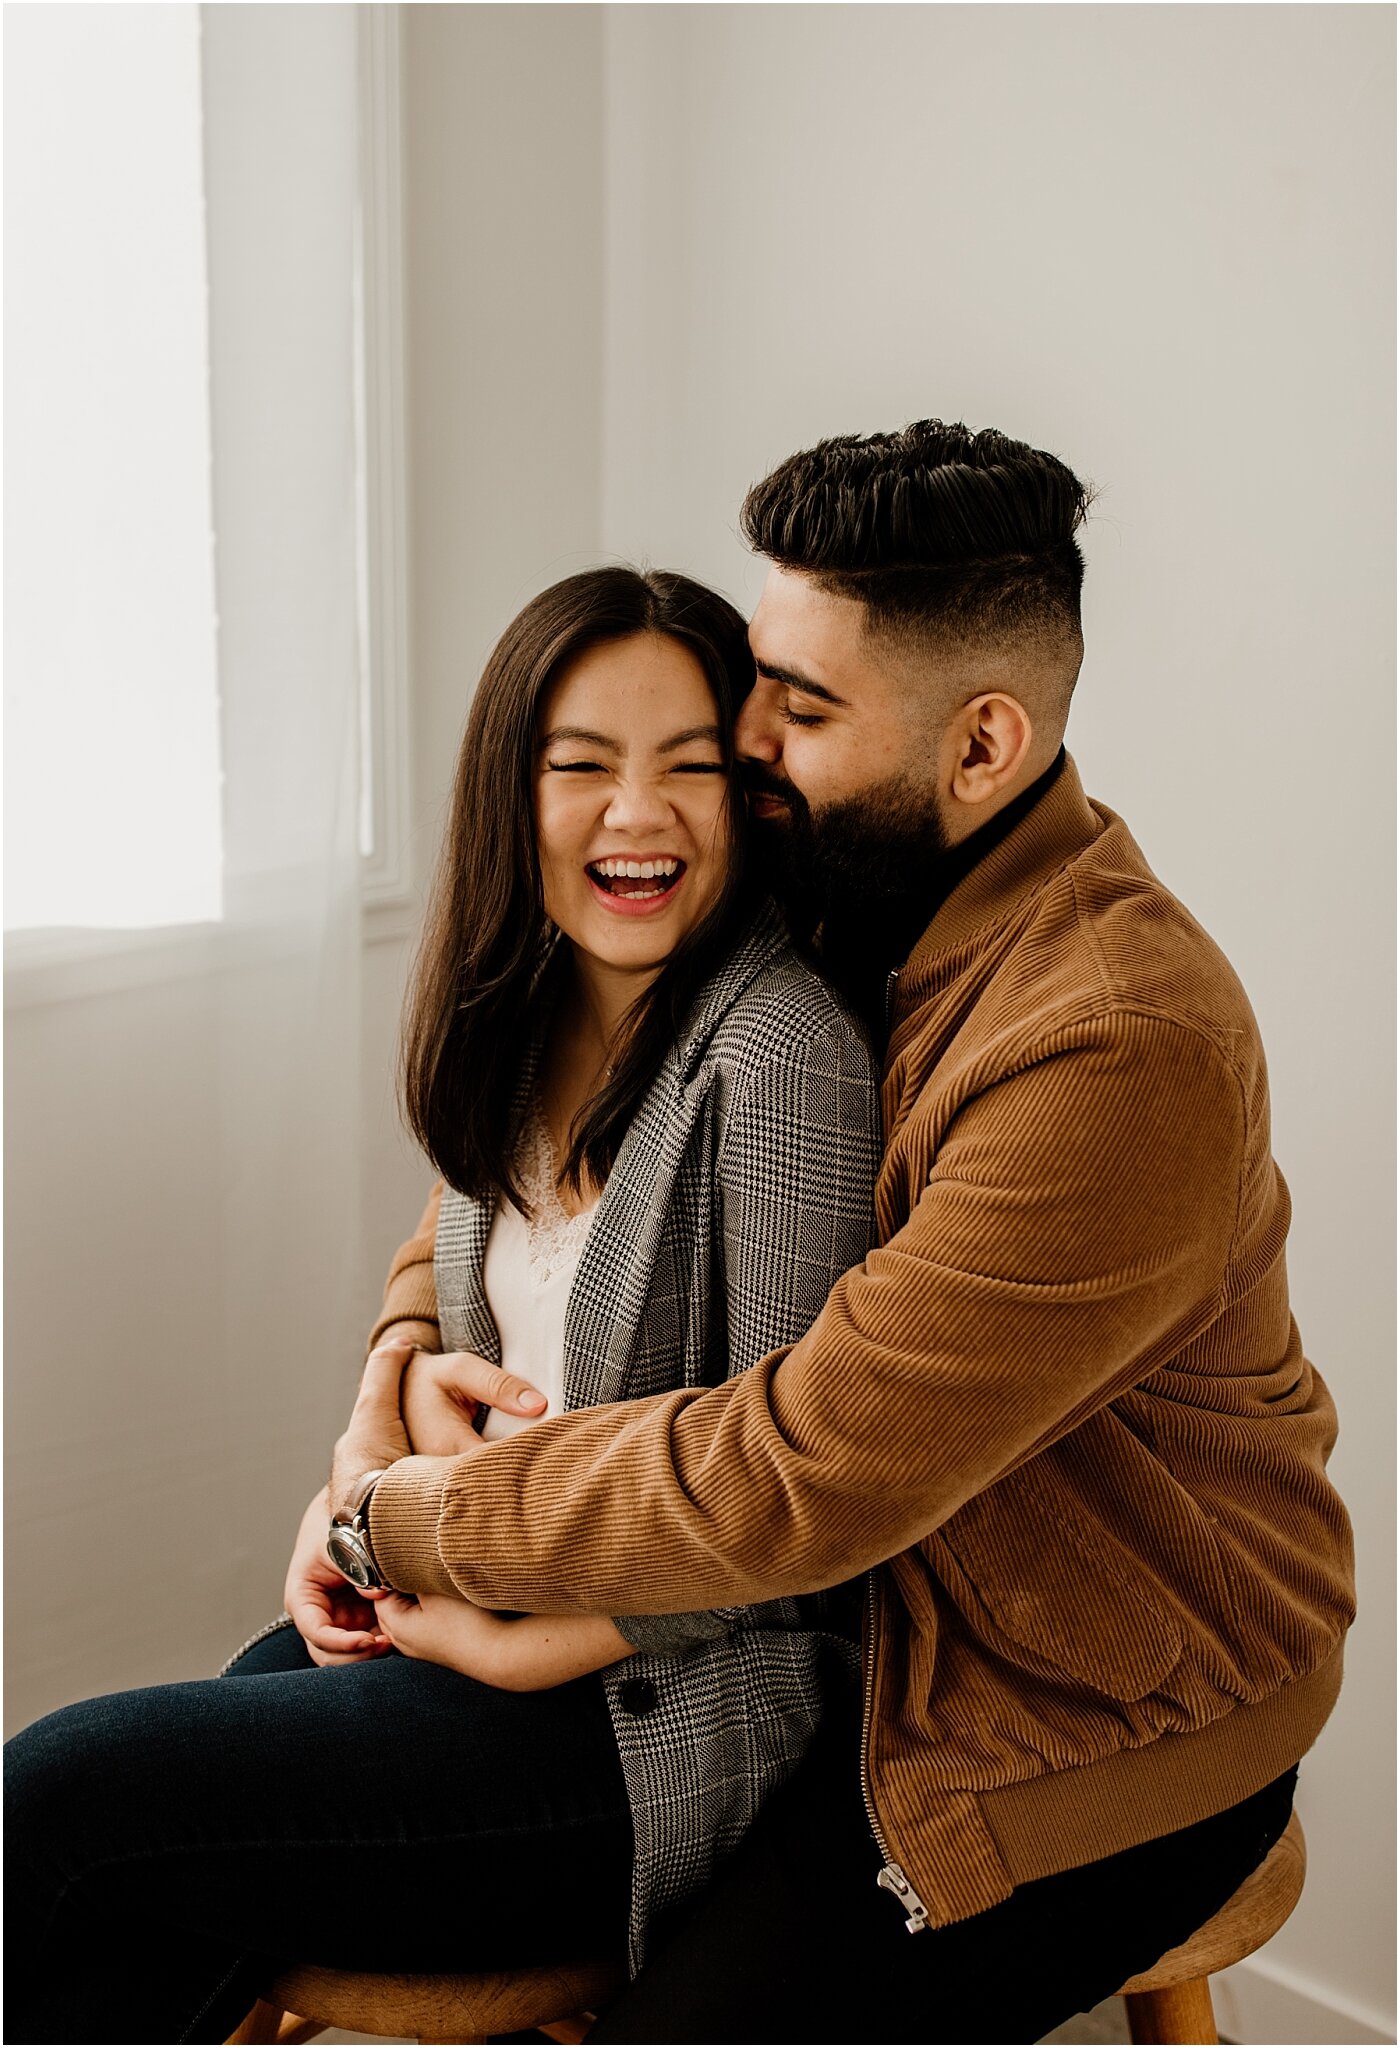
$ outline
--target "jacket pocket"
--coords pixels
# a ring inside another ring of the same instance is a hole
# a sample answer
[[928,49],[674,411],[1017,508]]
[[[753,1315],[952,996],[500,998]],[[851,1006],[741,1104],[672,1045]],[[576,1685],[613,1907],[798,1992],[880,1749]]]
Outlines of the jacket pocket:
[[1032,1472],[1012,1474],[952,1516],[932,1540],[949,1551],[964,1585],[949,1589],[973,1632],[1005,1656],[1008,1644],[1030,1651],[1037,1660],[1126,1704],[1155,1692],[1180,1659],[1185,1641],[1175,1620],[1144,1583],[1143,1565],[1109,1531],[1082,1518],[1052,1487],[1041,1486]]

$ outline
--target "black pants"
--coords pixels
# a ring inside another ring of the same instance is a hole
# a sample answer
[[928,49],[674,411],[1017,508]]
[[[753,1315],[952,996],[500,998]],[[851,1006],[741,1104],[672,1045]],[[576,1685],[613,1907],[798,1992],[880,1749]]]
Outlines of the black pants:
[[1265,1857],[1289,1821],[1296,1768],[1238,1806],[1184,1830],[1088,1866],[1020,1887],[1001,1905],[966,1921],[910,1935],[896,1901],[875,1884],[880,1863],[858,1787],[855,1726],[832,1720],[795,1778],[772,1799],[718,1880],[658,1941],[647,1968],[589,2035],[597,2043],[1030,2043],[1108,1996],[1209,1919]]
[[[388,1970],[464,1970],[622,1950],[630,1880],[631,1828],[614,1737],[596,1679],[537,1694],[502,1694],[431,1665],[391,1656],[362,1666],[316,1669],[288,1629],[254,1649],[232,1677],[107,1696],[50,1715],[7,1745],[7,2042],[222,2041],[246,2011],[271,1958]],[[594,2029],[598,2042],[1030,2042],[1183,1939],[1230,1895],[1286,1825],[1294,1773],[1229,1813],[1101,1864],[1021,1888],[1004,1906],[954,1927],[909,1937],[895,1903],[874,1885],[879,1861],[859,1798],[853,1729],[845,1715],[833,1717],[801,1772],[772,1801],[708,1894],[660,1929],[648,1967]]]
[[86,1701],[46,1717],[6,1744],[6,2043],[223,2042],[249,2008],[270,1959],[297,1959],[372,1970],[447,1970],[554,1961],[625,1950],[632,1853],[631,1823],[615,1740],[600,1684],[589,1678],[546,1692],[514,1695],[396,1653],[363,1665],[315,1668],[288,1627],[256,1646],[227,1678],[148,1688]]

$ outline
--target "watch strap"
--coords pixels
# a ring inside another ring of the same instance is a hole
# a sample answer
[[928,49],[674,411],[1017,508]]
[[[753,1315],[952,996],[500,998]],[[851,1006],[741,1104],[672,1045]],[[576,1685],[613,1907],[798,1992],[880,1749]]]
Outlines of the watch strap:
[[384,1467],[365,1473],[355,1485],[346,1507],[335,1519],[343,1523],[351,1523],[358,1519],[363,1522],[369,1499],[375,1485],[384,1475]]

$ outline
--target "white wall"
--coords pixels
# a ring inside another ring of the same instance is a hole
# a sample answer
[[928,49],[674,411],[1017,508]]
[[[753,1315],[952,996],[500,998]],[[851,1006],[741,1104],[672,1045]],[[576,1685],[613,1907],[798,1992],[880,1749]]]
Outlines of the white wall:
[[471,688],[494,639],[522,604],[545,584],[594,561],[600,544],[602,225],[602,23],[592,6],[455,6],[403,8],[412,622],[418,718],[415,767],[426,814],[434,827],[421,851],[432,858],[438,807],[448,786]]
[[80,1695],[213,1672],[249,1630],[275,1614],[299,1509],[320,1482],[356,1383],[362,1319],[353,1311],[358,1262],[358,857],[355,843],[354,476],[351,299],[354,204],[355,35],[351,9],[276,7],[203,11],[204,152],[210,251],[210,384],[224,769],[225,921],[95,957],[6,969],[7,1724],[12,1727]]
[[1393,15],[1374,7],[755,6],[608,9],[608,248],[604,545],[703,575],[751,604],[762,577],[734,538],[741,493],[776,460],[826,434],[891,427],[930,414],[998,427],[1058,452],[1102,490],[1087,540],[1086,663],[1070,737],[1089,790],[1125,815],[1159,872],[1226,947],[1251,993],[1271,1056],[1277,1153],[1296,1199],[1290,1265],[1300,1326],[1342,1410],[1334,1472],[1357,1518],[1363,1607],[1342,1702],[1302,1781],[1313,1874],[1303,1906],[1268,1958],[1312,1987],[1330,2018],[1297,2007],[1292,2035],[1235,1989],[1244,2039],[1392,2039],[1392,1441],[1391,967]]

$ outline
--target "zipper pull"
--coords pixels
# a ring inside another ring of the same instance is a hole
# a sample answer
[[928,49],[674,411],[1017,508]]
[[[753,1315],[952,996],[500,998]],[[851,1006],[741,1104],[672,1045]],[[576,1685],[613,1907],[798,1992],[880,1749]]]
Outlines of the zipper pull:
[[928,1910],[899,1865],[892,1861],[885,1864],[878,1874],[877,1881],[879,1887],[893,1894],[906,1910],[906,1928],[911,1934],[924,1930],[929,1924],[930,1918]]
[[886,1031],[889,1029],[895,991],[899,978],[900,970],[896,968],[889,971],[886,982],[884,1007]]

